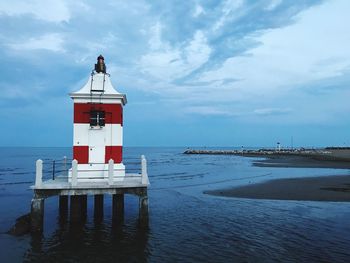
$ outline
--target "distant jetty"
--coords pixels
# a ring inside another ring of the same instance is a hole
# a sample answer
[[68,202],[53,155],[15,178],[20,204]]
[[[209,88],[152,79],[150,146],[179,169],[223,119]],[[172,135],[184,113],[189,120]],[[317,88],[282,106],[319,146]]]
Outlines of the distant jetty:
[[249,157],[263,157],[286,156],[296,156],[311,157],[316,159],[320,159],[338,161],[350,160],[350,147],[325,147],[327,148],[315,149],[302,148],[290,149],[262,149],[252,150],[248,149],[236,150],[222,150],[200,149],[187,149],[183,154],[196,154],[219,155],[237,155]]
[[184,152],[184,154],[201,154],[222,155],[246,155],[250,156],[271,155],[299,155],[324,154],[328,154],[332,153],[328,151],[323,149],[322,150],[318,149],[307,149],[302,148],[298,149],[283,149],[279,150],[271,149],[246,150],[207,150],[203,150],[189,149]]

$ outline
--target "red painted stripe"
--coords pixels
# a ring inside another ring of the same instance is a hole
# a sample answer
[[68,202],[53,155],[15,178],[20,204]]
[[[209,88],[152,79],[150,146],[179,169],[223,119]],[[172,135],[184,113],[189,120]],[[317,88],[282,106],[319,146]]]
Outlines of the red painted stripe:
[[89,155],[89,146],[73,146],[73,159],[76,159],[78,162],[78,164],[86,164],[88,163]]
[[123,110],[121,104],[108,104],[88,103],[74,103],[74,123],[90,123],[90,111],[94,110],[98,110],[105,111],[105,123],[108,124],[119,124],[123,125]]
[[106,146],[105,149],[105,163],[109,163],[107,162],[111,159],[115,160],[114,161],[114,163],[121,163],[122,161],[122,146]]

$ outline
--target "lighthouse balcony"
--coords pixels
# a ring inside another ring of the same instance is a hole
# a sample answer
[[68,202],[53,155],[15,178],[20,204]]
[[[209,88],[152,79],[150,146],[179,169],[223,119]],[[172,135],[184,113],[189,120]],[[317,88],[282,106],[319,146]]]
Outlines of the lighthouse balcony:
[[[101,182],[109,180],[109,164],[101,163],[93,163],[89,164],[77,164],[77,180],[80,182]],[[117,164],[113,164],[112,170],[113,174],[112,181],[123,181],[126,175],[125,170],[125,166],[122,162]],[[72,182],[72,168],[70,168],[68,174],[68,182]],[[134,173],[133,177],[137,177],[138,175]],[[130,177],[130,173],[128,176]]]
[[106,189],[129,188],[147,188],[149,181],[147,173],[147,163],[145,157],[141,156],[141,168],[139,172],[131,173],[125,173],[125,165],[121,163],[114,164],[112,159],[106,164],[80,164],[75,160],[73,159],[71,169],[67,165],[63,165],[68,168],[55,175],[55,167],[49,179],[46,176],[46,172],[43,168],[43,160],[37,160],[36,165],[36,176],[35,185],[31,188],[39,190],[46,190],[50,189],[55,190],[73,191],[77,189]]

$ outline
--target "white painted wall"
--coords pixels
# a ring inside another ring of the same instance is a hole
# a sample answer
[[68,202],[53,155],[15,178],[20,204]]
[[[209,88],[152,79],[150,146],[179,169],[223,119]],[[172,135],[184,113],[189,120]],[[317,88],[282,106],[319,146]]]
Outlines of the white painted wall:
[[96,131],[100,130],[103,131],[104,135],[103,136],[105,140],[105,145],[110,146],[122,146],[123,138],[123,127],[119,124],[106,124],[105,127],[91,129],[89,124],[87,124],[75,123],[73,129],[73,145],[76,146],[85,146],[90,145],[89,140],[92,140],[90,139],[89,138],[90,130]]

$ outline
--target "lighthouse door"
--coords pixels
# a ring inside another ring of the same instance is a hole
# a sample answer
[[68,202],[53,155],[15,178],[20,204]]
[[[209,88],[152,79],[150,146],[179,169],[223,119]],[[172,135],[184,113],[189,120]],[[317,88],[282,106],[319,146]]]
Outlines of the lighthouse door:
[[105,163],[105,129],[101,128],[93,128],[89,130],[89,163],[98,163],[100,164]]

